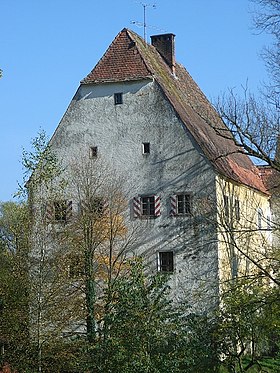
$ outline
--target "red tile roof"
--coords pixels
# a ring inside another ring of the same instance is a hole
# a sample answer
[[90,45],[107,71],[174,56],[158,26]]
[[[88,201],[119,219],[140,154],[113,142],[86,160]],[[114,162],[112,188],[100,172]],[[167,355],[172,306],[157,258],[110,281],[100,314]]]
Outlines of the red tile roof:
[[155,47],[146,43],[140,36],[128,29],[123,29],[116,37],[96,66],[80,84],[89,84],[143,79],[144,78],[154,78],[177,113],[191,135],[218,172],[227,178],[267,193],[267,190],[257,168],[247,156],[241,152],[242,150],[235,145],[232,135],[210,103],[183,66],[177,63],[175,67],[176,75],[173,74],[170,68],[158,52]]
[[141,79],[151,77],[151,72],[149,71],[134,42],[128,32],[123,31],[119,33],[95,67],[81,83],[94,83],[118,81],[133,80]]
[[258,166],[259,174],[262,179],[264,184],[271,194],[278,194],[279,197],[280,190],[279,192],[280,182],[280,171],[276,170],[276,169],[269,166]]

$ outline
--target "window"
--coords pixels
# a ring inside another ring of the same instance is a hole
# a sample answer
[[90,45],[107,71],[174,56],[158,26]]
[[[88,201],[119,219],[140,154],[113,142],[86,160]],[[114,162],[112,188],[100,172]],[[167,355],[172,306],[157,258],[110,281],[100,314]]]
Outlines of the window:
[[270,214],[267,214],[267,230],[270,231],[272,230],[272,227],[271,218]]
[[92,158],[96,158],[97,157],[97,153],[98,149],[97,146],[92,146],[94,147],[90,147],[89,154],[89,156],[92,160]]
[[145,154],[150,154],[150,143],[144,142],[146,143],[142,143],[142,153]]
[[133,207],[134,217],[137,218],[141,217],[146,218],[151,218],[155,217],[160,216],[160,197],[155,195],[152,195],[148,196],[140,196],[134,197],[133,202]]
[[81,257],[77,255],[72,255],[69,259],[69,278],[75,279],[76,278],[81,278],[84,274],[84,266],[83,262],[82,257]]
[[180,214],[190,214],[191,211],[190,196],[189,194],[179,194],[181,195],[177,195],[177,213]]
[[105,207],[104,199],[100,197],[95,197],[97,196],[89,198],[87,201],[82,201],[82,203],[80,205],[80,210],[82,213],[83,214],[87,214],[92,215],[96,218],[101,218],[104,212],[104,205]]
[[261,208],[258,208],[257,213],[257,227],[260,231],[262,228],[263,212]]
[[191,194],[187,193],[179,193],[181,194],[174,195],[170,197],[171,205],[171,215],[190,215],[191,213],[191,198],[192,198]]
[[145,216],[154,216],[155,214],[155,198],[154,196],[151,196],[147,197],[142,197],[142,215]]
[[234,209],[235,217],[236,221],[239,221],[240,219],[240,204],[239,199],[235,198],[235,202]]
[[225,219],[229,219],[229,197],[226,195],[223,196],[224,202],[224,213]]
[[114,104],[116,105],[123,104],[123,93],[115,93],[114,96]]
[[172,251],[164,251],[162,252],[158,252],[158,271],[161,272],[169,272],[169,273],[174,271],[174,255]]
[[90,212],[100,218],[103,214],[104,210],[104,200],[102,198],[96,197],[94,198],[92,198],[90,202]]
[[72,215],[72,201],[62,200],[64,201],[56,201],[53,203],[53,207],[54,221],[57,222],[65,222],[69,221]]

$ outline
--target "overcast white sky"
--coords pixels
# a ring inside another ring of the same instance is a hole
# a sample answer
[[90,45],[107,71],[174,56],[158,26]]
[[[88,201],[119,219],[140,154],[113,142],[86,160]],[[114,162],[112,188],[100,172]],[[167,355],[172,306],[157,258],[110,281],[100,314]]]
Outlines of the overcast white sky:
[[252,29],[252,14],[253,4],[248,0],[160,0],[154,1],[116,0],[1,0],[0,25],[0,67],[3,71],[3,76],[0,82],[0,173],[1,177],[0,192],[0,201],[8,201],[17,189],[17,182],[22,182],[22,168],[20,163],[22,150],[30,148],[30,141],[42,127],[51,136],[70,102],[80,82],[96,64],[119,31],[125,27],[130,28],[143,36],[143,28],[130,22],[134,21],[143,22],[143,4],[156,5],[156,9],[151,6],[146,7],[148,40],[150,35],[171,32],[176,35],[176,60],[183,64],[207,96],[213,99],[230,88],[245,85],[247,80],[253,92],[267,76],[262,62],[258,56],[263,45],[270,43],[270,37],[264,34],[256,35]]

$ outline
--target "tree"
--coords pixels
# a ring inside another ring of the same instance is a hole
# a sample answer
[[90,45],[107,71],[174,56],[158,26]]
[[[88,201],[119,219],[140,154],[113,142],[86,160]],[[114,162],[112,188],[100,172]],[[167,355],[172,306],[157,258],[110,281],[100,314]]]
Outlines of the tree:
[[[279,244],[279,223],[280,139],[279,94],[280,60],[279,56],[280,36],[280,4],[278,0],[251,0],[259,7],[255,10],[253,22],[257,30],[271,33],[274,39],[273,45],[264,49],[262,55],[270,76],[270,81],[263,86],[258,95],[251,94],[246,86],[243,97],[238,96],[233,90],[219,98],[215,106],[221,118],[232,133],[221,132],[209,119],[209,124],[213,126],[219,135],[232,138],[237,146],[238,151],[247,154],[256,162],[262,165],[259,169],[268,190],[271,194],[270,205],[272,212],[271,219],[264,214],[259,203],[256,199],[250,200],[250,205],[254,207],[256,214],[247,217],[244,225],[247,229],[243,230],[238,227],[238,222],[232,224],[232,220],[220,219],[220,230],[224,232],[223,237],[228,250],[230,262],[234,264],[234,275],[223,284],[222,305],[219,316],[220,324],[219,334],[223,341],[222,348],[225,358],[224,362],[230,372],[241,372],[250,371],[251,366],[261,367],[265,356],[277,356],[279,352],[280,331],[279,324],[280,315],[279,310],[279,284],[280,267]],[[234,197],[228,207],[231,218],[235,214]],[[257,213],[260,226],[256,228],[256,215]],[[278,371],[276,366],[271,371]]]
[[7,361],[15,367],[22,367],[26,366],[26,356],[30,354],[29,343],[29,310],[28,306],[29,298],[28,288],[29,284],[28,277],[28,269],[27,256],[29,248],[29,240],[28,211],[25,203],[6,202],[0,205],[0,261],[1,265],[0,278],[0,326],[1,364]]
[[61,227],[60,220],[58,225],[49,220],[51,201],[60,201],[63,195],[65,184],[62,170],[55,156],[49,147],[47,138],[44,132],[40,132],[38,136],[32,141],[32,151],[23,153],[23,163],[25,171],[27,191],[24,186],[20,191],[21,196],[28,196],[28,202],[29,212],[28,221],[30,225],[30,248],[28,259],[30,314],[29,322],[31,343],[33,343],[35,354],[33,365],[39,372],[46,369],[47,361],[45,351],[58,341],[65,332],[71,332],[73,327],[81,318],[82,308],[79,296],[80,291],[72,286],[69,276],[69,271],[65,256],[65,252],[59,243],[59,233]]
[[70,266],[76,265],[77,274],[76,279],[84,293],[86,314],[86,332],[89,342],[94,342],[97,323],[104,311],[104,306],[101,300],[104,289],[109,294],[114,282],[124,267],[124,262],[129,250],[132,250],[137,238],[135,229],[127,230],[125,223],[125,216],[127,205],[123,197],[122,180],[113,177],[113,173],[108,167],[97,160],[81,161],[70,162],[68,169],[71,181],[68,185],[68,197],[74,201],[73,213],[61,236],[61,244],[68,247]]
[[245,88],[243,97],[239,97],[233,90],[230,90],[229,95],[225,95],[219,99],[215,106],[220,116],[232,133],[235,141],[240,150],[272,167],[279,172],[280,170],[279,155],[275,157],[277,148],[279,153],[280,131],[280,119],[279,115],[280,101],[279,102],[280,83],[280,4],[278,0],[251,0],[259,6],[254,12],[253,22],[256,29],[261,32],[268,32],[273,36],[274,40],[272,47],[268,47],[264,48],[262,55],[271,79],[268,83],[264,84],[264,89],[260,93],[259,98],[249,92],[248,87]]
[[105,301],[108,305],[98,331],[98,339],[92,349],[92,353],[95,358],[92,368],[94,372],[120,372],[124,373],[137,372],[161,373],[168,372],[187,372],[191,373],[216,372],[219,364],[215,344],[213,340],[214,327],[207,318],[191,315],[186,316],[186,305],[175,304],[169,297],[168,277],[161,274],[148,277],[139,258],[133,258],[127,264],[127,272],[116,280],[109,294],[105,293]]
[[251,0],[255,3],[260,7],[255,11],[253,19],[254,24],[255,28],[261,32],[266,32],[271,34],[273,38],[273,42],[272,46],[264,48],[261,54],[270,75],[271,81],[267,86],[266,96],[269,102],[274,102],[276,108],[280,108],[279,94],[280,86],[280,5],[278,0]]

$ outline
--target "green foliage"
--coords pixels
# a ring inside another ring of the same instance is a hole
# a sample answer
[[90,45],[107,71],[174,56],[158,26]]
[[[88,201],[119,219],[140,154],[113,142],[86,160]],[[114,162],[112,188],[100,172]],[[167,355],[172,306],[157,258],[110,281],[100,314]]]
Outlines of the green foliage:
[[222,350],[225,357],[224,365],[227,366],[230,372],[244,372],[253,367],[257,367],[265,356],[269,356],[276,357],[279,352],[280,332],[280,318],[279,287],[269,287],[267,283],[256,283],[248,279],[237,280],[223,296],[223,305],[220,311],[220,339],[223,340],[222,346]]
[[57,157],[52,151],[48,143],[48,139],[45,131],[41,130],[35,138],[31,140],[32,149],[31,151],[23,150],[22,160],[22,164],[24,169],[24,186],[20,186],[19,193],[18,191],[17,196],[26,196],[26,191],[25,187],[27,186],[30,194],[32,187],[36,187],[44,185],[44,187],[48,188],[48,184],[61,174],[61,170],[58,164]]
[[131,265],[129,274],[118,279],[114,284],[113,290],[107,295],[104,318],[100,326],[98,339],[95,346],[91,347],[92,360],[91,367],[94,372],[134,373],[164,373],[191,372],[199,373],[214,372],[218,363],[216,353],[210,337],[212,330],[208,330],[206,320],[184,315],[179,306],[174,304],[169,298],[168,278],[161,275],[146,277],[141,262],[135,260]]
[[28,353],[28,342],[29,336],[28,313],[29,309],[28,302],[28,270],[27,263],[28,241],[28,231],[27,208],[25,204],[21,203],[16,203],[8,202],[0,204],[0,308],[0,348],[4,352],[2,358],[17,366],[24,366]]

